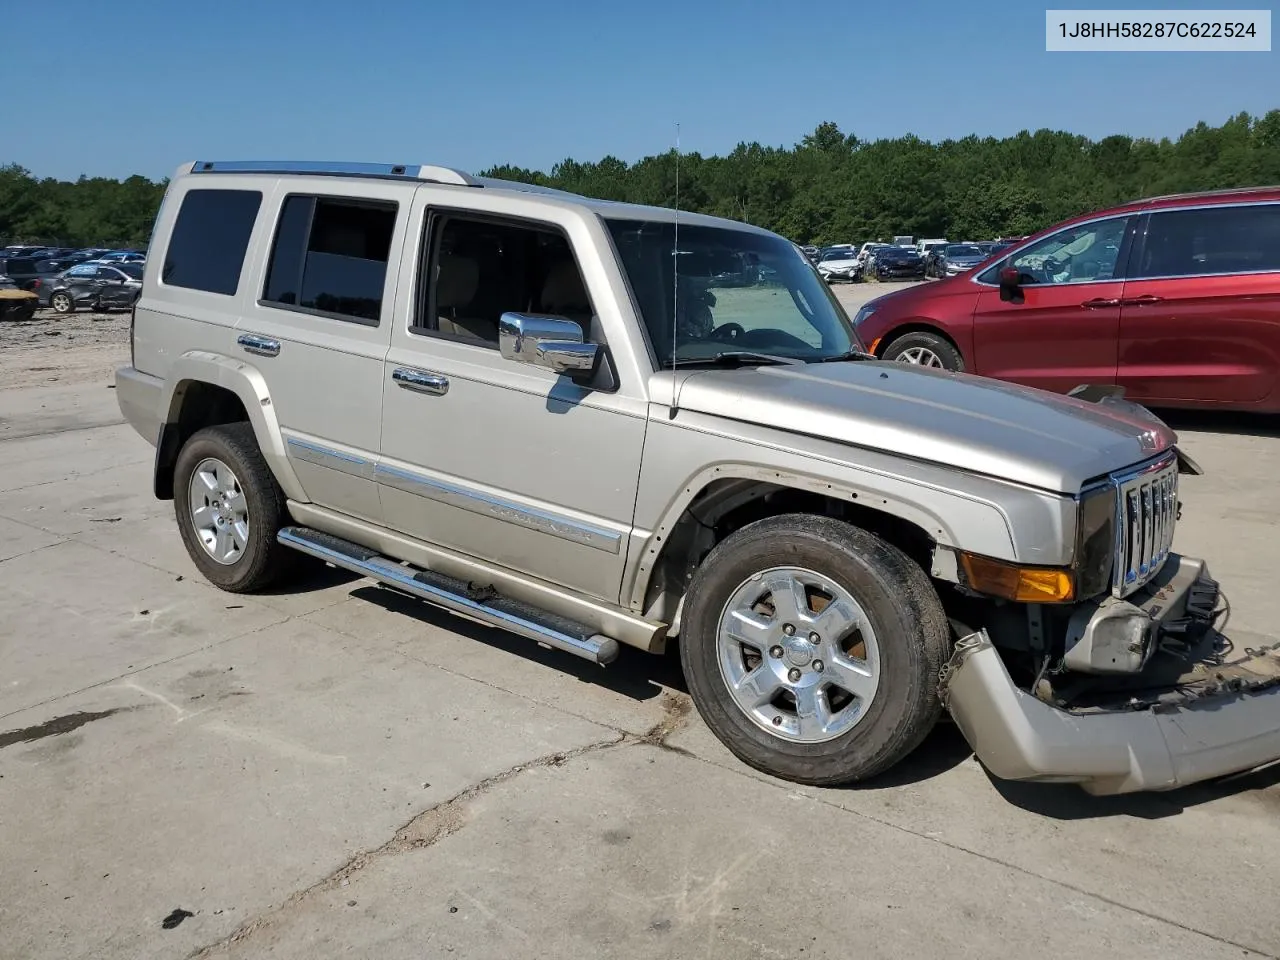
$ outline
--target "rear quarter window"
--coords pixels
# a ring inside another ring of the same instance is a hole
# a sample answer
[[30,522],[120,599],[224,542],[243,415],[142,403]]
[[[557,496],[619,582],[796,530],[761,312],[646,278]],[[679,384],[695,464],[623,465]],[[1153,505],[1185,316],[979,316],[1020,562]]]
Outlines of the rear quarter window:
[[212,189],[198,189],[187,192],[178,213],[165,256],[161,277],[163,284],[230,296],[237,290],[249,241],[262,199],[260,191]]

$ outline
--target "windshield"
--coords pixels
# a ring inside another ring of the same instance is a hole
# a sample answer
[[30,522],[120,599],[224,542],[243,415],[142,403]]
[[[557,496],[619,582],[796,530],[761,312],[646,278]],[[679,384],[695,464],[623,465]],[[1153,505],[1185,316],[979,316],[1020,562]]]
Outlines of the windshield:
[[840,249],[842,250],[832,250],[822,255],[822,261],[843,260],[852,259],[855,255],[852,250]]
[[984,255],[981,249],[973,245],[953,244],[947,246],[945,252],[948,257],[979,257]]
[[606,218],[607,223],[638,308],[661,366],[671,366],[673,355],[679,362],[707,360],[726,352],[749,351],[808,361],[832,357],[863,349],[847,316],[814,267],[790,242],[774,236],[730,228],[684,225],[679,226],[679,251],[675,249],[675,224]]

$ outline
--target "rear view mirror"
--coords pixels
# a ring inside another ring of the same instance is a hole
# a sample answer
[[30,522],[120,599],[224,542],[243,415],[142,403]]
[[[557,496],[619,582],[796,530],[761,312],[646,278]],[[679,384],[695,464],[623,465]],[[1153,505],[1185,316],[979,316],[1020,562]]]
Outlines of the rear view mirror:
[[1006,302],[1022,303],[1024,298],[1021,288],[1021,272],[1015,267],[1007,266],[1000,269],[999,273],[1000,299]]

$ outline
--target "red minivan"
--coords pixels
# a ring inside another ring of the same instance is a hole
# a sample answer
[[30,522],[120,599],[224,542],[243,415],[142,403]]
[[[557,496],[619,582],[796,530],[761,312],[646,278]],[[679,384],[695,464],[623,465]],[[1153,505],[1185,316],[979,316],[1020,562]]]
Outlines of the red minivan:
[[1190,194],[1149,199],[1075,218],[1031,236],[966,273],[888,294],[864,305],[854,320],[867,349],[881,358],[959,370],[1059,392],[1085,384],[1122,385],[1126,398],[1156,407],[1199,407],[1280,411],[1280,187]]

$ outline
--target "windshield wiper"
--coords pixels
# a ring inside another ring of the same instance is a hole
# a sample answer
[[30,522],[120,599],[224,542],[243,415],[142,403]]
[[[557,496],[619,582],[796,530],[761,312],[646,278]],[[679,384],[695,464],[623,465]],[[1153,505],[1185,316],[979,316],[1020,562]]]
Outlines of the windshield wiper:
[[[803,363],[802,360],[763,353],[748,351],[723,351],[710,356],[687,359],[677,359],[674,363],[677,367],[700,365],[709,365],[729,367],[736,367],[748,365],[781,364],[789,365]],[[669,369],[674,365],[670,359],[663,362],[663,368]]]
[[879,359],[872,354],[861,350],[854,349],[841,354],[814,359],[806,362],[815,363],[821,363],[842,362],[858,360],[875,360]]

